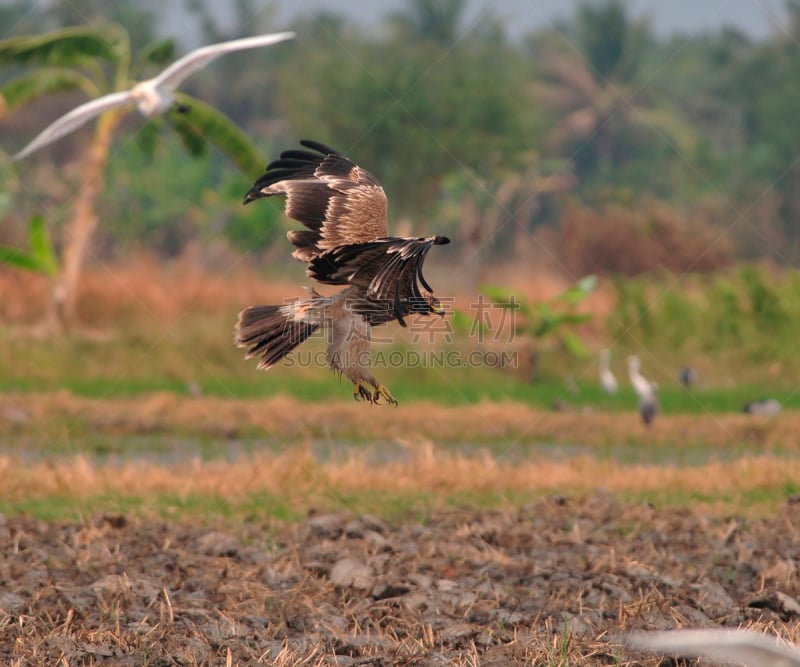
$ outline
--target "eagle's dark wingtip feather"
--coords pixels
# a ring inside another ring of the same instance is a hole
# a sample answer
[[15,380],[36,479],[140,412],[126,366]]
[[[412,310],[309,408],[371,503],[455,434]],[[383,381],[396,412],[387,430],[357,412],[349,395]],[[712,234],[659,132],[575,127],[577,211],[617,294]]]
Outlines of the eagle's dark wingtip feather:
[[245,205],[255,200],[263,197],[263,195],[260,191],[255,188],[253,188],[246,193],[243,199],[243,204]]
[[434,245],[445,245],[450,243],[451,242],[449,238],[444,236],[436,236],[434,239]]
[[303,139],[299,143],[304,146],[320,153],[324,155],[341,155],[338,151],[326,145],[319,142],[313,140]]

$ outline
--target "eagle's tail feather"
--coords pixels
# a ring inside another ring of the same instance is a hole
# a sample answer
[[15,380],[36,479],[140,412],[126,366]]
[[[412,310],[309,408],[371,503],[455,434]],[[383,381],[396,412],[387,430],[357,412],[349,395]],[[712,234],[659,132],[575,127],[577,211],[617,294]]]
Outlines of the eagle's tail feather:
[[248,347],[247,358],[262,356],[257,368],[266,370],[282,359],[295,348],[303,342],[319,328],[321,323],[298,318],[304,313],[308,313],[308,307],[313,303],[313,299],[297,301],[283,306],[264,305],[248,307],[241,312],[235,330],[235,341],[238,347]]

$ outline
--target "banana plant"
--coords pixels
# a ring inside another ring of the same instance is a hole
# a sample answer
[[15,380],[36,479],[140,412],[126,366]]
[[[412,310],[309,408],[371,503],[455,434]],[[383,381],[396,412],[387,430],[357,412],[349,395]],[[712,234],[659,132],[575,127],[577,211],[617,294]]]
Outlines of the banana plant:
[[[22,67],[22,72],[0,87],[0,108],[7,113],[41,97],[68,90],[79,90],[91,99],[111,93],[126,90],[135,83],[138,74],[172,60],[173,48],[171,40],[162,40],[143,48],[138,54],[132,53],[128,32],[118,24],[95,27],[72,27],[34,36],[22,36],[0,40],[0,65]],[[116,107],[105,111],[96,121],[92,139],[86,150],[81,184],[77,189],[65,227],[62,242],[63,251],[54,281],[50,320],[64,331],[74,325],[77,289],[85,257],[98,222],[97,205],[104,183],[104,173],[112,144],[124,117],[132,109]],[[191,156],[199,155],[210,142],[229,157],[247,179],[254,179],[266,163],[255,146],[233,122],[218,110],[182,92],[178,98],[179,108],[189,108],[189,113],[171,112],[149,123],[158,129],[164,121],[173,127]],[[149,132],[151,148],[159,135]]]
[[55,277],[59,269],[58,260],[44,221],[41,215],[35,215],[28,221],[28,250],[0,244],[0,263],[20,269],[41,273],[50,277]]
[[531,376],[535,375],[537,361],[541,346],[547,339],[554,339],[563,350],[572,357],[581,359],[589,356],[589,351],[573,328],[592,319],[592,314],[578,312],[578,306],[590,295],[597,285],[597,278],[593,275],[588,275],[579,280],[569,288],[548,300],[537,302],[532,302],[506,288],[492,285],[485,285],[480,289],[496,306],[513,312],[511,324],[515,338],[519,337],[523,344],[533,344],[530,351],[531,361]]

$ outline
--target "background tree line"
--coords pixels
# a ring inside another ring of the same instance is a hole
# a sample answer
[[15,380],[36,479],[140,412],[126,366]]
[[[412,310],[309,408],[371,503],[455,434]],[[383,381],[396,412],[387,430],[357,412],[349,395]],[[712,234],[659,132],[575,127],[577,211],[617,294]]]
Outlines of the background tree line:
[[[201,0],[187,0],[186,9],[202,27],[199,44],[252,34],[293,28],[298,39],[284,48],[250,52],[246,60],[226,57],[190,81],[186,92],[223,111],[252,138],[266,157],[306,136],[341,148],[379,176],[390,196],[392,217],[401,232],[435,228],[458,238],[461,252],[484,262],[545,247],[571,273],[711,270],[736,260],[763,257],[800,262],[800,168],[796,164],[800,142],[800,0],[786,0],[787,22],[769,39],[755,42],[736,29],[659,39],[646,19],[633,17],[621,0],[580,4],[570,20],[512,41],[490,11],[472,26],[465,21],[465,0],[409,0],[403,11],[387,16],[381,31],[368,31],[336,14],[321,14],[289,26],[276,24],[274,13],[249,0],[236,0],[234,19],[223,25]],[[241,197],[254,176],[242,173],[213,148],[199,148],[193,160],[176,148],[179,138],[133,114],[123,120],[129,131],[119,135],[108,162],[96,253],[108,257],[142,247],[164,256],[176,256],[191,246],[209,250],[222,240],[257,255],[269,251],[281,226],[280,206],[241,207]],[[66,199],[78,181],[76,164],[92,129],[83,129],[17,167],[2,162],[0,190],[13,201],[0,224],[0,244],[24,244],[27,220],[40,212],[56,232]],[[128,31],[133,53],[161,40],[164,5],[153,0],[55,0],[47,5],[21,0],[0,6],[0,26],[14,26],[12,35],[34,34],[64,26],[118,23]],[[75,92],[52,96],[19,112],[0,114],[1,150],[13,154],[55,117],[86,98]],[[0,86],[14,79],[23,66],[0,67]]]

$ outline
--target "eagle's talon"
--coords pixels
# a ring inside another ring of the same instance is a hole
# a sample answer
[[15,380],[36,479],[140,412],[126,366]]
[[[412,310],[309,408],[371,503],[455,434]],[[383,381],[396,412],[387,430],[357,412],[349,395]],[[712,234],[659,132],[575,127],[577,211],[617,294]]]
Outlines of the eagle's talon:
[[377,385],[374,395],[374,403],[379,405],[379,398],[383,397],[387,404],[393,405],[396,407],[399,405],[397,400],[394,397],[384,385]]
[[370,403],[376,403],[375,398],[372,393],[367,386],[360,382],[354,384],[354,398],[357,402],[363,400]]

